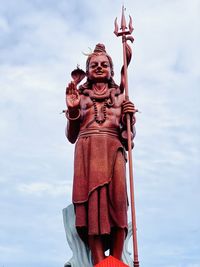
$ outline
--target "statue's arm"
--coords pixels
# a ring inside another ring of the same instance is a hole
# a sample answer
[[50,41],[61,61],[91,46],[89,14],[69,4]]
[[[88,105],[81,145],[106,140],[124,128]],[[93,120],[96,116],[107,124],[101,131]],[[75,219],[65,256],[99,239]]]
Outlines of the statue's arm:
[[67,109],[66,114],[65,112],[68,121],[67,123],[66,132],[66,136],[71,143],[75,143],[79,133],[80,129],[81,116],[80,103],[80,96],[77,89],[75,84],[73,83],[75,82],[70,82],[72,83],[69,83],[66,89],[66,101]]
[[66,116],[68,120],[67,123],[66,131],[65,131],[67,139],[72,143],[75,143],[79,133],[80,129],[80,109],[74,110],[73,112],[68,110],[66,112]]
[[[122,129],[121,133],[122,143],[124,144],[124,148],[125,147],[127,151],[128,149],[128,143],[127,126],[127,122],[126,115],[128,114],[130,115],[131,133],[131,139],[133,140],[135,136],[136,132],[135,127],[136,118],[135,117],[135,113],[138,111],[135,108],[134,104],[130,101],[128,101],[124,100],[122,103],[122,115],[121,119]],[[133,144],[132,142],[132,146],[133,148]]]

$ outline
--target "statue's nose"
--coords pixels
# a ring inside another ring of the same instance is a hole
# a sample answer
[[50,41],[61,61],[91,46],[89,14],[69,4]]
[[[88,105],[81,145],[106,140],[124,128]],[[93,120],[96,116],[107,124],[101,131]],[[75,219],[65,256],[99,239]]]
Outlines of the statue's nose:
[[98,71],[100,69],[102,69],[102,67],[99,63],[97,67]]

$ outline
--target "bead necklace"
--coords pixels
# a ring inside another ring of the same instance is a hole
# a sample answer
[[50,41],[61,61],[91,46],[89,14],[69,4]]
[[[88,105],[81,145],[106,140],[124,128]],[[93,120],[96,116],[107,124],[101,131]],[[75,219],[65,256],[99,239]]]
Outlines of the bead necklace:
[[103,107],[101,109],[101,115],[103,112],[103,119],[98,118],[101,116],[98,116],[98,111],[96,102],[95,98],[92,98],[94,109],[94,117],[95,121],[99,124],[103,124],[101,123],[105,122],[106,118],[106,114],[107,116],[106,112],[107,100],[109,99],[105,99],[104,102]]

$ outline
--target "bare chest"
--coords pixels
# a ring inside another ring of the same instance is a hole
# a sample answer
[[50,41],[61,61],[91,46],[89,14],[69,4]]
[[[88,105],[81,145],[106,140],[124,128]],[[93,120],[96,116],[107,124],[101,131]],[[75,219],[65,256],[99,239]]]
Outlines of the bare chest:
[[82,129],[88,127],[88,125],[91,125],[91,127],[97,127],[95,128],[104,127],[114,127],[114,128],[118,127],[120,122],[122,110],[122,106],[123,98],[120,96],[115,97],[112,102],[111,99],[106,99],[99,101],[93,99],[93,101],[90,97],[84,96],[81,99],[81,112],[82,122],[81,127]]

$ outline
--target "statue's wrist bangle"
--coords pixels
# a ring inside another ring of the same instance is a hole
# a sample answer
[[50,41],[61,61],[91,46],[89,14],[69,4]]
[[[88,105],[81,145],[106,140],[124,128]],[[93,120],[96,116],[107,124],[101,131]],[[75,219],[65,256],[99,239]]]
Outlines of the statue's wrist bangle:
[[69,116],[69,112],[67,109],[66,114],[67,119],[73,121],[79,119],[81,114],[80,111],[80,109],[78,109],[78,115],[75,117],[71,117]]

